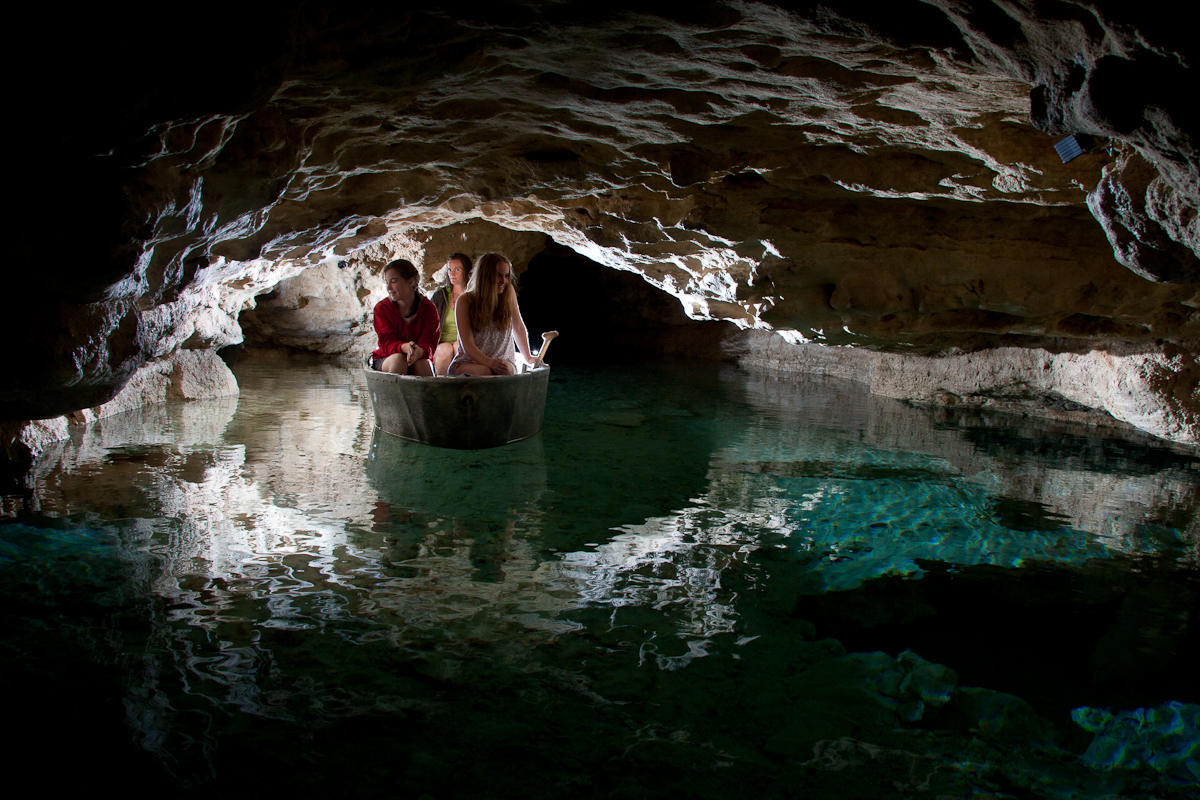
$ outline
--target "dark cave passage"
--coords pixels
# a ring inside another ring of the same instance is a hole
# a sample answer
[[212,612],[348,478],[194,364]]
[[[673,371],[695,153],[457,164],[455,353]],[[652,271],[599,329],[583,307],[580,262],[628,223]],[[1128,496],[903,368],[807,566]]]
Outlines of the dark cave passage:
[[563,246],[553,244],[534,258],[518,279],[519,302],[533,348],[541,347],[541,333],[557,329],[561,335],[554,343],[548,362],[560,365],[646,363],[684,360],[701,361],[731,360],[735,352],[738,328],[730,322],[698,321],[688,318],[678,300],[635,274],[608,268],[588,259]]

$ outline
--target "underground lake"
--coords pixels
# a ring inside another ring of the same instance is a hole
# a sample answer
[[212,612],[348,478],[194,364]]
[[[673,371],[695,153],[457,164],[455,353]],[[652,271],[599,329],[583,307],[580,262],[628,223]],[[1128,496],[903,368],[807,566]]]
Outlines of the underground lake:
[[241,397],[161,404],[103,419],[50,448],[4,501],[0,540],[4,675],[17,764],[58,754],[45,787],[119,784],[132,794],[167,790],[175,796],[610,797],[1195,797],[1200,775],[1197,511],[1200,506],[1200,456],[1134,432],[916,406],[872,396],[857,383],[789,378],[720,365],[565,366],[553,368],[542,434],[492,451],[446,451],[377,433],[361,371],[328,363],[250,361],[236,368]]

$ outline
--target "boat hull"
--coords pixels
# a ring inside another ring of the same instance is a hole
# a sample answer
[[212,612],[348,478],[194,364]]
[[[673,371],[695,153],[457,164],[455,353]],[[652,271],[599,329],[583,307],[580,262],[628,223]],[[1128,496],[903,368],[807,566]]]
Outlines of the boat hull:
[[365,370],[377,427],[387,433],[407,440],[439,447],[458,449],[482,449],[496,447],[533,436],[542,429],[545,403],[550,369],[543,367],[520,375],[483,377],[465,376],[427,378]]

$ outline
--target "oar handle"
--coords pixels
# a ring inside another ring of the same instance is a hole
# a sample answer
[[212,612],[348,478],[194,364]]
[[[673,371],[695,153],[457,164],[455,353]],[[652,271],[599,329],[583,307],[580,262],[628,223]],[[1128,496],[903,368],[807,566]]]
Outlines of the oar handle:
[[543,344],[541,349],[532,369],[537,369],[543,365],[546,354],[553,339],[560,334],[556,331],[542,333]]

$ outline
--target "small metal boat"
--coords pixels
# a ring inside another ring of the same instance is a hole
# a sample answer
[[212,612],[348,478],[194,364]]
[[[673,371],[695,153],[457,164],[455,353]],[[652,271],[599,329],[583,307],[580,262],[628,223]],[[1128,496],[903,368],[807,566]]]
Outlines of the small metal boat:
[[368,364],[365,370],[377,427],[389,434],[408,440],[445,448],[464,449],[482,449],[500,446],[533,436],[542,429],[550,367],[542,366],[518,375],[481,377],[470,376],[424,377],[386,373],[371,369]]

